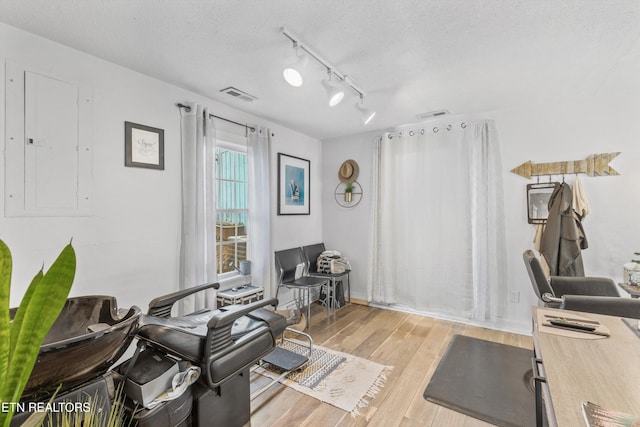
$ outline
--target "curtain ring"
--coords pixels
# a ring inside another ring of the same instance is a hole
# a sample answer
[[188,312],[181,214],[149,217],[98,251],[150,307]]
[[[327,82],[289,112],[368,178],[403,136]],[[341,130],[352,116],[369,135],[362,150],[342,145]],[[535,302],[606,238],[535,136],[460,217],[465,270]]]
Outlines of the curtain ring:
[[433,130],[434,133],[438,133],[439,130],[438,127],[434,127]]
[[414,131],[410,131],[409,134],[410,136],[414,136],[415,132]]
[[467,124],[464,122],[461,123],[461,128],[463,128],[463,129],[467,127]]
[[423,135],[424,135],[425,131],[423,127],[420,131],[420,134]]
[[447,126],[447,131],[450,131],[452,129],[452,125],[450,124],[448,125]]

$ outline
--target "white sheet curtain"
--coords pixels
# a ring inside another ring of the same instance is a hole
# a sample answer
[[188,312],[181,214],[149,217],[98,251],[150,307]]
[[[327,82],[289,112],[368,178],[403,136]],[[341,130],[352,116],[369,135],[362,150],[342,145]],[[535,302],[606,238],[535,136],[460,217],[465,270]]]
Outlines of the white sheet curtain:
[[[207,283],[217,282],[216,263],[215,222],[215,128],[206,108],[191,102],[186,108],[181,108],[182,193],[182,220],[180,254],[180,288],[184,289]],[[180,309],[182,313],[189,313],[204,307],[215,307],[214,293],[208,290],[205,296],[202,292],[182,302]]]
[[[252,263],[252,284],[264,286],[265,290],[271,289],[271,214],[270,165],[270,154],[271,132],[267,127],[254,126],[255,130],[249,132],[247,142],[247,154],[249,177],[249,222],[248,226],[249,244],[249,251]],[[276,294],[273,289],[271,295]]]
[[505,306],[506,296],[501,165],[498,140],[495,125],[491,120],[472,123],[456,123],[439,129],[432,126],[422,129],[416,125],[391,134],[384,134],[378,142],[377,176],[374,182],[373,243],[372,256],[371,295],[374,302],[397,305],[449,317],[482,321],[494,321],[500,317]]

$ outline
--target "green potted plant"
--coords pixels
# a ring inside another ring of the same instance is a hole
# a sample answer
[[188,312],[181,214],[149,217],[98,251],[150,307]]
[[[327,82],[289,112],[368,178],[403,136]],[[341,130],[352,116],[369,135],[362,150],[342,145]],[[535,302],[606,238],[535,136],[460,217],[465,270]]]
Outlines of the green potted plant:
[[10,422],[37,359],[42,342],[63,308],[75,276],[76,264],[75,250],[69,243],[46,272],[41,269],[32,280],[13,318],[10,312],[10,296],[12,265],[11,252],[4,242],[0,239],[0,404],[4,408],[0,413],[0,426],[7,427]]
[[352,201],[353,185],[352,183],[347,183],[345,187],[345,192],[344,196],[345,202],[350,202]]

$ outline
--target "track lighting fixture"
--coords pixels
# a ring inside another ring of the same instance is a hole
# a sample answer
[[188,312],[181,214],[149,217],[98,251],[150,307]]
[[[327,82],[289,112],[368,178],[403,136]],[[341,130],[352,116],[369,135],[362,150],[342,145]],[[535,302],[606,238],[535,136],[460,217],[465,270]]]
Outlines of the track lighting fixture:
[[368,124],[375,115],[375,112],[361,105],[365,92],[355,84],[351,78],[340,72],[332,65],[322,58],[298,37],[291,33],[288,29],[283,27],[281,30],[281,34],[293,42],[293,46],[297,51],[303,51],[302,55],[298,55],[299,59],[293,64],[287,67],[283,72],[284,77],[287,82],[293,86],[298,87],[302,85],[302,76],[299,71],[306,66],[309,57],[313,59],[326,69],[328,73],[327,79],[323,79],[321,83],[325,89],[328,98],[329,106],[333,107],[341,102],[345,94],[343,88],[332,82],[332,77],[336,77],[338,82],[342,82],[342,87],[350,87],[360,98],[360,104],[356,104],[356,108],[360,111],[363,116],[364,124]]
[[306,66],[308,62],[308,56],[304,53],[299,56],[297,48],[297,43],[293,46],[296,47],[297,60],[291,64],[283,70],[283,75],[285,79],[291,86],[298,87],[302,86],[303,80],[302,75],[302,71]]
[[356,109],[360,111],[361,117],[362,115],[363,124],[366,125],[373,119],[376,114],[376,112],[370,109],[363,106],[363,99],[364,97],[361,93],[360,98],[360,102],[355,104]]
[[331,82],[331,77],[332,73],[330,69],[328,69],[328,75],[327,79],[322,80],[321,84],[323,85],[327,94],[329,106],[332,107],[337,105],[341,102],[344,97],[344,91],[337,86]]

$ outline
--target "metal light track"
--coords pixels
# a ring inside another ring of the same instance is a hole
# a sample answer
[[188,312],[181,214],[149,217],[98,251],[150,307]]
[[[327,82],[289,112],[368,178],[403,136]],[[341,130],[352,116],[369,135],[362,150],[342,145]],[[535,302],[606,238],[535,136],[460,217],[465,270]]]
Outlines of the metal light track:
[[339,79],[344,82],[362,98],[366,95],[366,92],[356,85],[350,77],[337,70],[335,66],[334,66],[319,55],[297,36],[285,27],[282,27],[280,31],[282,35],[289,39],[296,47],[301,49],[317,62],[319,63]]

